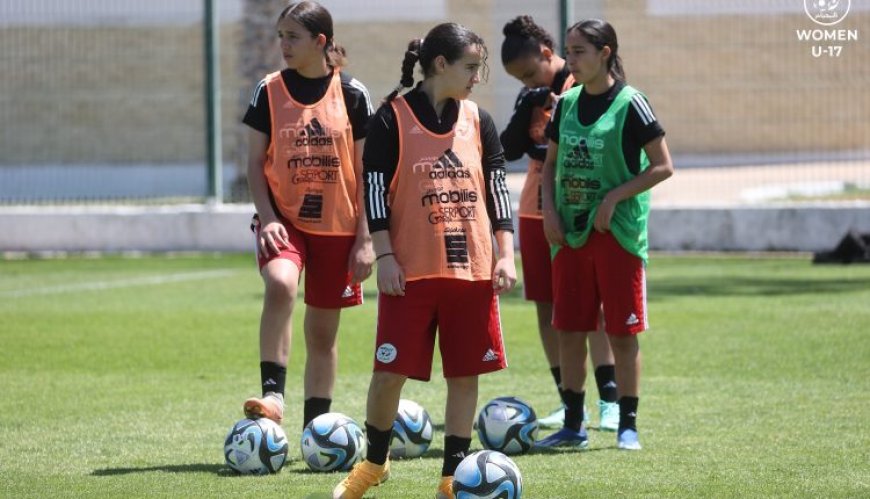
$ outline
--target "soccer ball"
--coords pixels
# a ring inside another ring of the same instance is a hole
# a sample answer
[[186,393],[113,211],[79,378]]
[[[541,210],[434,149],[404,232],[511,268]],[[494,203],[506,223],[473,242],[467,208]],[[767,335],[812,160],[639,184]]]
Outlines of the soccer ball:
[[468,455],[461,461],[454,473],[453,491],[457,499],[519,499],[522,495],[522,477],[518,467],[510,458],[500,452],[488,450],[483,450]]
[[486,449],[499,451],[509,455],[525,453],[534,445],[538,430],[538,424],[534,410],[526,403],[517,397],[499,397],[486,404],[479,413],[477,429],[479,439]]
[[422,456],[431,444],[433,433],[433,428],[429,414],[422,406],[410,400],[402,399],[399,403],[398,411],[393,424],[393,429],[390,446],[390,458],[413,458]]
[[303,431],[301,439],[301,452],[304,460],[312,471],[346,471],[363,458],[366,448],[366,440],[363,432],[359,425],[352,419],[342,413],[326,413],[315,418],[306,425]]
[[262,418],[256,420],[242,419],[234,425],[225,439],[224,454],[227,465],[237,473],[262,475],[278,472],[286,462],[288,453],[288,441],[282,428],[276,423],[268,419]]

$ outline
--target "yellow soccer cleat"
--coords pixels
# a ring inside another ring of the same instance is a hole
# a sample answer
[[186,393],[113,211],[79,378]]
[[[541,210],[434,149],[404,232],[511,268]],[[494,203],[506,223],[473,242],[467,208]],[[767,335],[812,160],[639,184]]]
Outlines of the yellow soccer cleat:
[[354,466],[350,473],[333,491],[333,499],[361,499],[363,495],[370,487],[377,486],[385,482],[389,478],[390,470],[389,460],[386,461],[384,465],[378,465],[365,460]]

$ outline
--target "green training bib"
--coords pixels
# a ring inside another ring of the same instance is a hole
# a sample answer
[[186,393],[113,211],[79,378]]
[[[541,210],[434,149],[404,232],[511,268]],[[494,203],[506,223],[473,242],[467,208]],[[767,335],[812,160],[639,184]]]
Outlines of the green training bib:
[[[606,194],[611,190],[633,178],[625,160],[622,146],[623,130],[632,98],[641,92],[626,85],[617,95],[606,112],[594,124],[583,126],[578,119],[578,99],[583,86],[575,87],[562,95],[558,153],[555,168],[555,205],[562,222],[568,244],[575,248],[583,246],[589,236],[597,209]],[[623,248],[646,261],[648,252],[647,225],[650,206],[650,193],[647,191],[617,204],[611,222],[611,231]],[[640,171],[644,171],[650,164],[645,152],[641,150]],[[551,247],[551,254],[554,258],[559,247]]]

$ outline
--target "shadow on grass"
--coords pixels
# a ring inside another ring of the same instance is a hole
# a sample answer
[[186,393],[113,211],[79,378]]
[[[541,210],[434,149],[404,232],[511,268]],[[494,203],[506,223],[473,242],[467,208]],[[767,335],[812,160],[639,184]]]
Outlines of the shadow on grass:
[[618,446],[614,445],[602,447],[589,447],[584,449],[573,447],[548,447],[546,448],[536,447],[524,455],[541,455],[564,454],[584,454],[594,452],[610,450],[616,450]]
[[662,299],[670,297],[697,296],[727,297],[732,296],[771,296],[836,294],[860,292],[870,288],[870,279],[811,279],[789,278],[751,277],[734,276],[730,277],[700,275],[696,277],[668,278],[652,279],[648,283],[650,299]]
[[109,468],[95,470],[90,474],[93,476],[111,476],[124,475],[136,473],[158,472],[177,473],[209,473],[216,474],[220,476],[239,476],[225,465],[217,464],[196,463],[198,464],[186,464],[157,466],[141,467],[137,468],[133,467]]
[[[400,458],[390,459],[393,464],[408,461],[434,459],[442,460],[444,454],[442,449],[433,449],[431,448],[420,457],[404,459],[405,458]],[[290,473],[302,475],[308,475],[337,474],[348,473],[350,470],[338,470],[329,472],[315,471],[306,467],[305,468],[289,470]]]

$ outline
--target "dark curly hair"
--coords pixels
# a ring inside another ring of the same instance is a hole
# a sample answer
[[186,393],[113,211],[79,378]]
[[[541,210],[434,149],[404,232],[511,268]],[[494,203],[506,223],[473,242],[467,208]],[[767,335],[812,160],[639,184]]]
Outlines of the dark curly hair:
[[528,15],[521,15],[508,22],[503,29],[504,39],[501,49],[501,62],[505,65],[521,57],[540,54],[541,50],[541,44],[554,51],[554,41],[551,35],[543,28],[534,22],[533,18]]

